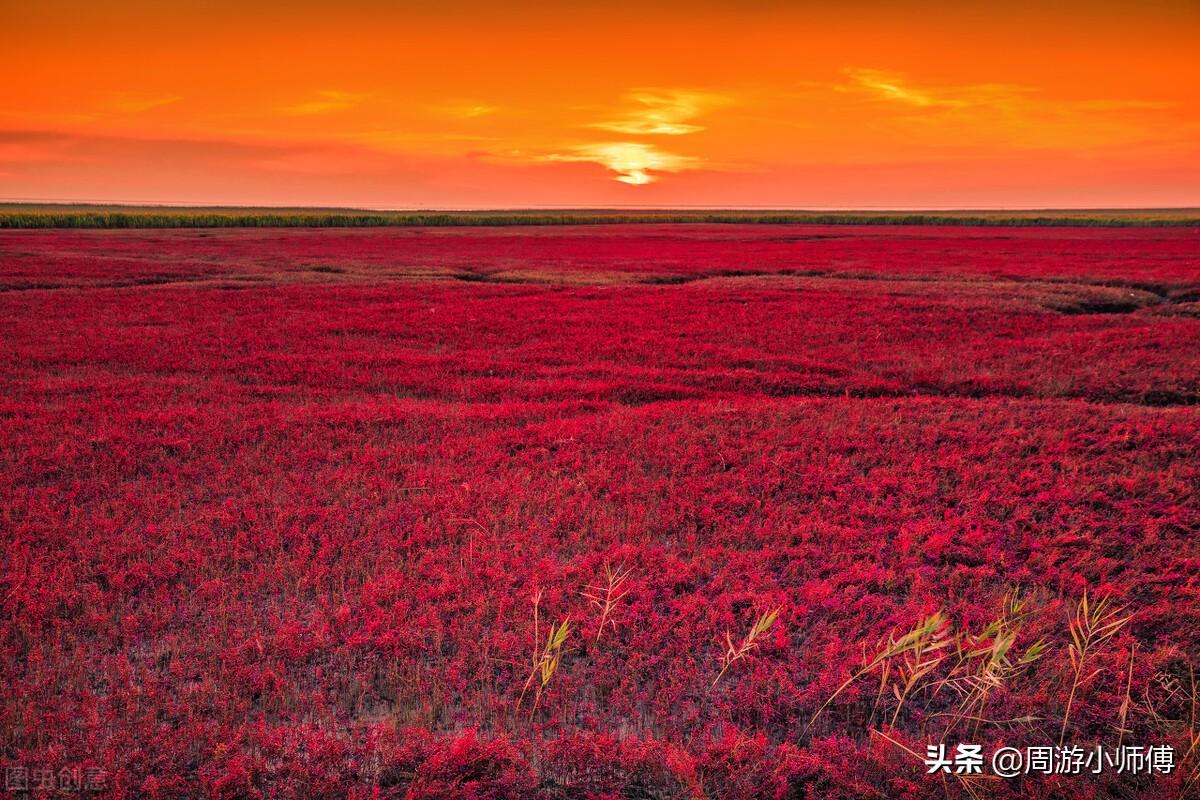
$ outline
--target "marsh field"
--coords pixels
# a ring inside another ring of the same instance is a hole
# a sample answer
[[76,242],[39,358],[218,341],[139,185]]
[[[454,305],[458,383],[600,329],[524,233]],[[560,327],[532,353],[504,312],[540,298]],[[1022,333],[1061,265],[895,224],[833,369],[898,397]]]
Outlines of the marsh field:
[[[3,532],[0,754],[5,763],[103,770],[107,797],[700,798],[1188,797],[1200,768],[1200,230],[1193,218],[1025,218],[971,226],[949,217],[836,226],[837,219],[606,220],[428,219],[385,227],[222,227],[175,227],[164,211],[138,228],[125,211],[74,209],[79,225],[9,208],[0,229],[0,528]],[[925,774],[926,745],[936,741],[1020,745],[1172,745],[1177,767],[1166,774],[1030,775],[1012,779]]]

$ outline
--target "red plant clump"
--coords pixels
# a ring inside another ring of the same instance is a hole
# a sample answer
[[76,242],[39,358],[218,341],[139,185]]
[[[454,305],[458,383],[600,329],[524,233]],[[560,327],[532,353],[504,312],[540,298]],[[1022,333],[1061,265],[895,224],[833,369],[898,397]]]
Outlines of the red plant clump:
[[[1195,670],[1200,661],[1200,236],[1195,229],[1016,229],[648,225],[587,228],[0,232],[0,527],[3,531],[0,767],[103,770],[102,794],[115,797],[656,798],[1047,796],[1077,798],[1186,796],[1200,759]],[[979,782],[924,774],[927,743],[1053,744],[1171,744],[1180,763],[1170,774],[1055,776]]]

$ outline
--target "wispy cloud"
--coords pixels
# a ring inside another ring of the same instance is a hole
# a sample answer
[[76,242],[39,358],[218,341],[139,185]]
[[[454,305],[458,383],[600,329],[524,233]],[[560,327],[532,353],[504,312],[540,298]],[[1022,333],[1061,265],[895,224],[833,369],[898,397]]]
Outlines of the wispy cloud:
[[626,93],[625,100],[633,106],[624,111],[614,119],[591,123],[587,127],[634,135],[684,135],[704,130],[703,126],[696,124],[693,120],[705,113],[730,103],[730,98],[715,93],[672,89],[637,89]]
[[346,110],[359,105],[371,95],[364,93],[356,93],[337,90],[321,90],[311,99],[298,103],[281,107],[278,111],[291,116],[305,116],[331,113]]
[[864,100],[876,106],[878,123],[890,125],[894,136],[914,142],[949,142],[957,146],[985,142],[1011,147],[1080,149],[1162,141],[1166,131],[1179,127],[1170,120],[1174,104],[1147,100],[1095,97],[1053,97],[1036,88],[1010,84],[984,83],[946,85],[924,84],[898,72],[854,67],[842,70],[847,80],[814,88]]
[[1002,104],[1028,95],[1031,90],[1018,86],[999,84],[975,84],[950,87],[916,86],[903,74],[881,70],[861,68],[848,68],[843,70],[850,82],[835,87],[838,91],[863,93],[877,100],[893,102],[917,108],[944,109],[958,109],[973,106]]
[[633,185],[644,185],[656,181],[660,172],[673,173],[696,168],[702,163],[701,159],[660,150],[649,144],[629,142],[613,142],[577,145],[562,153],[554,153],[540,158],[545,161],[568,162],[589,162],[598,164],[615,173],[614,180]]
[[441,106],[438,110],[449,116],[464,119],[473,119],[488,116],[496,113],[499,109],[497,106],[479,103],[471,103],[457,103]]
[[861,68],[847,68],[843,71],[849,82],[834,86],[837,91],[865,94],[876,100],[895,103],[916,108],[952,110],[988,107],[1015,110],[1058,110],[1064,112],[1093,112],[1100,113],[1170,109],[1174,104],[1157,101],[1106,98],[1074,100],[1050,100],[1038,97],[1038,89],[1011,84],[985,83],[944,86],[918,85],[904,74],[882,70]]
[[107,108],[120,113],[139,113],[179,102],[183,98],[178,95],[153,95],[124,92],[119,92],[110,96],[106,104]]
[[[732,102],[727,96],[705,91],[657,88],[644,88],[629,90],[624,96],[624,107],[616,111],[609,119],[583,123],[583,127],[636,136],[681,136],[705,130],[696,120],[704,114]],[[671,152],[645,142],[617,141],[569,144],[548,153],[531,157],[537,161],[595,163],[614,173],[614,180],[639,187],[658,181],[664,173],[676,173],[699,168],[705,161],[699,157]]]
[[[902,76],[869,69],[846,69],[845,72],[852,82],[850,89],[865,90],[878,98],[900,102],[926,108],[941,103],[925,92],[913,89],[904,85]],[[844,89],[848,87],[838,87]]]

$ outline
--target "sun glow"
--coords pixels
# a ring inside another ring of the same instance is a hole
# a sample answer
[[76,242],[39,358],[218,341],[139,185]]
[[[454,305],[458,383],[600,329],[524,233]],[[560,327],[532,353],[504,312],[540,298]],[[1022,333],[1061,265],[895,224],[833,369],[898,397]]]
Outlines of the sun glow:
[[569,153],[549,155],[548,159],[554,161],[596,163],[617,174],[614,180],[636,186],[648,184],[660,179],[654,173],[673,173],[697,167],[700,159],[659,150],[651,145],[631,142],[615,142],[575,146]]

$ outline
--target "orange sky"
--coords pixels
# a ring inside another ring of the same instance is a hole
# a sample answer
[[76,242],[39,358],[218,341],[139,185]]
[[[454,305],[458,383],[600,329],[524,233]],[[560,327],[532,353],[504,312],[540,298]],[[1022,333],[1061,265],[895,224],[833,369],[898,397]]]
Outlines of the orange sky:
[[0,0],[0,199],[396,207],[663,206],[884,207],[1133,207],[1200,206],[1200,2],[1125,3],[771,2],[385,2],[370,0],[261,2]]

